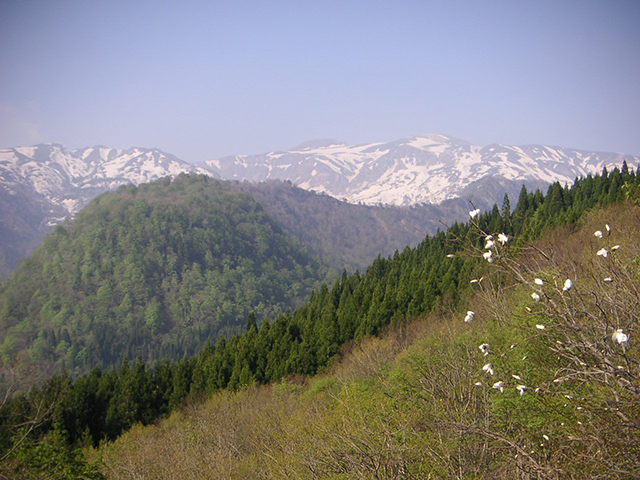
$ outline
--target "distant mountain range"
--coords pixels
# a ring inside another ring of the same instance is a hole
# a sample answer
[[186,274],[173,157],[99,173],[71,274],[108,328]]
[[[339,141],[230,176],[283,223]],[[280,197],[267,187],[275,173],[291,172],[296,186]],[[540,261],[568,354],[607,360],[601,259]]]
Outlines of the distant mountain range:
[[[307,142],[287,151],[228,157],[194,165],[156,149],[134,148],[123,150],[99,146],[71,151],[58,143],[0,150],[0,277],[15,269],[19,258],[29,255],[53,226],[74,215],[99,194],[125,184],[140,184],[185,172],[206,174],[219,179],[258,182],[275,179],[287,180],[301,188],[328,195],[353,204],[411,206],[428,203],[441,204],[437,210],[440,215],[449,200],[451,213],[442,215],[448,220],[464,218],[464,204],[471,200],[476,207],[488,208],[509,193],[514,207],[517,194],[524,183],[529,189],[542,188],[555,181],[571,184],[575,178],[601,172],[604,167],[612,168],[626,161],[631,168],[638,168],[640,158],[616,153],[600,153],[546,146],[515,146],[493,145],[481,147],[443,135],[425,135],[391,142],[352,146],[329,140]],[[431,225],[437,224],[437,219],[429,218]]]
[[354,146],[331,140],[304,143],[288,151],[254,155],[233,156],[205,162],[201,165],[219,178],[255,181],[270,179],[288,180],[302,188],[324,193],[353,203],[403,205],[412,205],[424,203],[437,203],[463,195],[466,189],[482,179],[491,178],[535,186],[546,185],[557,181],[570,184],[578,177],[601,172],[604,167],[612,168],[621,165],[625,159],[631,167],[638,166],[640,158],[616,153],[597,153],[564,148],[534,145],[518,147],[497,144],[481,147],[443,135],[426,135],[407,138],[388,143],[376,143]]

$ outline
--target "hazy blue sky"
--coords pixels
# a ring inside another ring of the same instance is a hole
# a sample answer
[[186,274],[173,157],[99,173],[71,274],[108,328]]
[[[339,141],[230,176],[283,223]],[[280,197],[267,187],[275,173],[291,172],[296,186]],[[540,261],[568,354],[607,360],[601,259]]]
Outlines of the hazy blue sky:
[[347,1],[134,1],[0,0],[0,148],[55,141],[73,149],[100,144],[120,148],[135,146],[160,148],[190,162],[237,154],[254,154],[286,149],[309,139],[332,138],[355,144],[392,140],[425,133],[443,133],[479,144],[547,144],[592,150],[615,151],[640,155],[640,0],[511,1]]

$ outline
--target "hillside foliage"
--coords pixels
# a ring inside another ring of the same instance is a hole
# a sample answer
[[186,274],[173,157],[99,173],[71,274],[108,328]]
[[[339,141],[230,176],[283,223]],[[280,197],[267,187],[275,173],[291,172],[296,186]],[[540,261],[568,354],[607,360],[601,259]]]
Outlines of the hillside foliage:
[[[301,308],[261,322],[249,312],[244,332],[205,347],[199,354],[174,362],[160,362],[153,369],[142,360],[124,362],[119,370],[96,368],[72,382],[66,375],[53,377],[44,385],[5,403],[2,410],[4,452],[17,466],[29,440],[58,439],[56,455],[70,455],[68,448],[95,445],[133,427],[133,431],[102,452],[105,475],[126,479],[127,472],[157,478],[195,468],[228,478],[468,478],[520,478],[523,471],[531,478],[625,478],[637,463],[638,350],[610,344],[613,326],[633,334],[637,325],[637,233],[639,221],[609,220],[620,240],[636,246],[620,252],[620,263],[611,263],[610,270],[591,273],[580,256],[567,261],[568,252],[584,253],[585,245],[571,242],[558,257],[551,255],[594,208],[614,204],[637,192],[640,176],[625,168],[578,180],[571,188],[553,184],[545,195],[523,189],[514,212],[506,202],[464,224],[458,224],[388,258],[379,257],[364,273],[345,274],[331,286],[322,285]],[[355,349],[346,359],[359,365],[360,374],[319,378],[306,390],[291,380],[327,371],[348,350]],[[594,295],[604,274],[624,282],[626,302]],[[477,345],[491,344],[493,365],[505,387],[504,395],[490,385],[481,367],[486,360]],[[430,334],[395,360],[395,354],[408,347],[412,321],[421,318]],[[510,242],[495,249],[495,264],[486,262],[485,235],[507,234]],[[192,412],[188,406],[173,414],[160,430],[142,427],[184,405],[198,405],[197,399],[213,395],[213,400]],[[394,346],[383,345],[361,352],[369,338],[390,330],[399,332]],[[550,288],[544,291],[544,302],[535,302],[530,295],[534,276],[540,276]],[[565,474],[571,459],[592,460],[578,477]],[[610,456],[620,448],[630,461],[617,472]],[[462,320],[470,302],[479,302],[474,321],[468,325]],[[585,330],[598,310],[609,320],[597,329]],[[561,293],[563,279],[572,277],[577,284],[570,297]],[[597,420],[605,436],[595,436],[580,426]],[[544,248],[534,242],[551,229],[559,234]],[[519,396],[513,374],[526,381],[526,396]],[[618,444],[605,452],[602,444],[615,432]],[[161,441],[158,457],[149,453],[150,441]],[[16,427],[40,416],[30,431]],[[185,458],[164,467],[162,458]],[[606,346],[606,357],[588,357]],[[248,388],[269,383],[271,388]]]
[[118,191],[100,196],[79,214],[73,223],[56,227],[43,244],[17,271],[0,285],[0,352],[5,368],[23,368],[27,365],[38,365],[50,373],[66,371],[75,376],[99,365],[104,368],[120,365],[123,357],[142,358],[145,363],[154,364],[165,358],[175,359],[196,353],[207,343],[236,332],[252,311],[260,318],[273,317],[301,304],[326,273],[301,245],[284,233],[264,210],[249,196],[238,192],[227,184],[202,176],[183,175],[171,180],[167,178],[147,185],[122,187]]
[[[472,322],[464,323],[462,314],[433,313],[416,322],[398,323],[380,337],[365,337],[322,375],[306,380],[294,376],[265,386],[218,392],[202,403],[194,399],[155,426],[136,425],[124,435],[98,450],[106,478],[175,477],[288,479],[292,478],[399,479],[554,479],[637,478],[640,474],[640,351],[634,339],[639,331],[637,313],[640,303],[639,242],[640,210],[629,203],[595,211],[583,219],[580,231],[564,224],[547,230],[544,237],[526,246],[498,248],[494,264],[485,263],[482,282],[474,282],[469,304],[476,311]],[[481,254],[483,249],[470,247],[464,254]],[[629,341],[618,341],[617,332],[624,331]],[[594,230],[605,232],[602,238],[593,235]],[[607,258],[597,252],[608,249]]]
[[259,183],[241,182],[233,183],[238,189],[249,194],[268,211],[283,229],[308,247],[310,251],[339,272],[345,270],[349,273],[366,270],[378,255],[385,257],[408,246],[415,247],[428,235],[433,235],[446,224],[450,224],[466,215],[467,202],[463,199],[450,200],[440,205],[425,204],[408,207],[381,205],[350,204],[327,195],[314,193],[297,187],[289,182],[273,180]]

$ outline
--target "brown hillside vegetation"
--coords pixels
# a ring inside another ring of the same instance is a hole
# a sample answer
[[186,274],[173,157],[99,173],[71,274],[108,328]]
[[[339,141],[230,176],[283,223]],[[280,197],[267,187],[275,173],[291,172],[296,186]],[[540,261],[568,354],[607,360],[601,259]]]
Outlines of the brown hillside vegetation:
[[136,426],[118,440],[90,453],[101,458],[107,478],[280,479],[551,479],[640,478],[640,361],[638,313],[640,309],[640,208],[626,203],[590,214],[579,228],[562,227],[549,232],[542,240],[526,248],[502,246],[495,262],[489,265],[468,308],[476,313],[472,321],[465,324],[463,311],[397,325],[381,338],[369,338],[352,347],[341,362],[324,375],[305,380],[293,379],[269,386],[220,393],[203,401],[195,401],[153,426]]

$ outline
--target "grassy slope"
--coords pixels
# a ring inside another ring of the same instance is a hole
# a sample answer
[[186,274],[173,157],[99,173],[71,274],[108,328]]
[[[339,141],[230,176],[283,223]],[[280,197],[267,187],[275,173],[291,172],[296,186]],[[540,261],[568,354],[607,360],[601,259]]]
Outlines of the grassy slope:
[[[567,226],[548,233],[542,240],[517,255],[507,249],[496,263],[490,266],[469,308],[477,312],[473,322],[465,325],[459,313],[417,320],[377,338],[368,338],[357,345],[327,374],[309,379],[293,378],[274,385],[220,393],[202,402],[194,401],[155,426],[137,427],[92,455],[100,454],[108,478],[522,478],[633,478],[640,475],[640,351],[636,344],[640,298],[640,279],[638,274],[640,215],[638,207],[619,205],[589,215],[578,232]],[[620,327],[630,336],[627,345],[613,343],[611,333]],[[596,252],[618,244],[622,247],[604,258]],[[568,292],[561,292],[566,277],[573,279],[574,287]],[[477,346],[489,342],[491,354],[485,357]],[[483,373],[482,365],[491,362],[496,375]],[[542,290],[532,282],[537,276],[546,282]],[[521,397],[515,387],[526,384],[526,393]],[[535,290],[543,297],[536,303],[530,295]],[[605,231],[603,240],[592,235],[595,230]],[[502,380],[504,393],[491,386]],[[606,235],[605,224],[611,225],[611,236]]]

